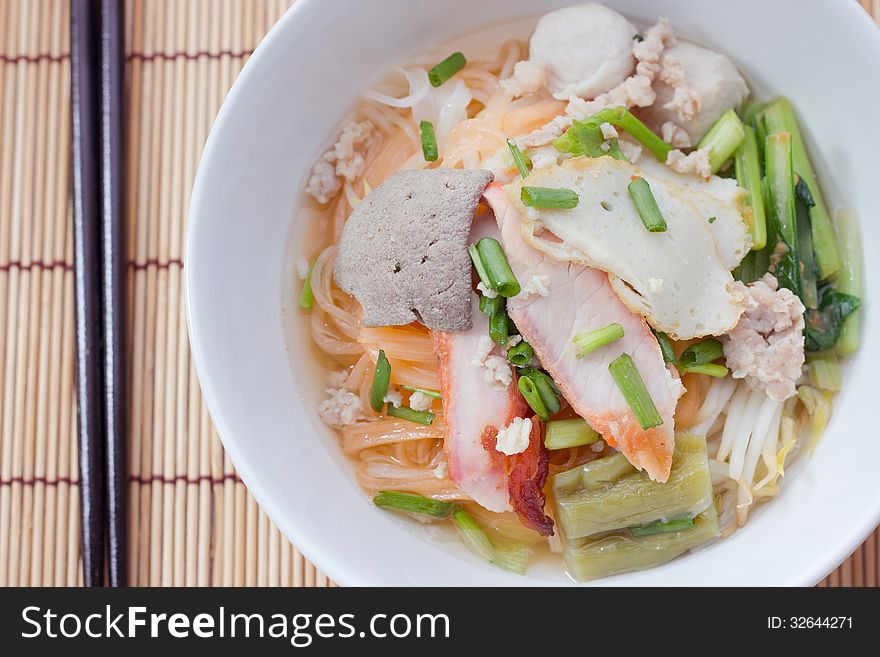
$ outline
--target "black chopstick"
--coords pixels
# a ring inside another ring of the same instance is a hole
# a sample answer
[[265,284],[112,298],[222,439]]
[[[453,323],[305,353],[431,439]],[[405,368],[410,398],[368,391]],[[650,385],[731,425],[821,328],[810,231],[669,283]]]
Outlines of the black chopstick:
[[71,0],[71,57],[73,168],[72,172],[76,346],[76,375],[77,379],[80,506],[84,584],[89,587],[103,584],[105,543],[104,524],[104,476],[101,409],[101,336],[99,174],[97,166],[99,149],[98,116],[96,105],[97,41],[99,17],[95,3],[88,0]]
[[124,256],[123,99],[124,83],[123,0],[100,0],[101,8],[100,86],[101,240],[101,291],[103,330],[103,405],[105,464],[105,502],[107,511],[108,569],[110,586],[125,586],[127,577],[126,466],[126,395],[124,366],[126,337],[124,322]]

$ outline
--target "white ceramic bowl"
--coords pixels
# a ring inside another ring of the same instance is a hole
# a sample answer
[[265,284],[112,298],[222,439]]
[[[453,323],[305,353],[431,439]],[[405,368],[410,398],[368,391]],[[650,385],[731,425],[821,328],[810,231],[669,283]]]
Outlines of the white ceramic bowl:
[[[386,67],[456,35],[570,4],[564,0],[299,0],[271,31],[244,68],[222,108],[204,152],[193,193],[186,247],[187,306],[192,347],[203,393],[221,437],[242,479],[281,531],[323,571],[343,585],[454,585],[568,584],[561,563],[539,563],[522,578],[478,561],[454,541],[431,542],[424,528],[372,507],[354,480],[352,466],[315,413],[325,378],[312,361],[305,322],[297,314],[292,270],[304,228],[295,211],[310,163],[333,139],[361,90],[376,80]],[[735,60],[760,96],[779,92],[790,96],[798,107],[831,207],[853,206],[859,211],[866,254],[867,295],[876,290],[880,268],[870,255],[880,244],[877,210],[880,85],[880,35],[856,2],[790,0],[684,1],[610,0],[606,2],[642,26],[666,15],[680,34],[720,49]],[[813,458],[785,480],[782,494],[752,517],[745,529],[705,550],[655,569],[602,580],[615,585],[807,585],[817,582],[856,547],[880,519],[880,441],[877,430],[878,380],[877,305],[867,302],[864,313],[866,342],[848,373],[831,425]]]

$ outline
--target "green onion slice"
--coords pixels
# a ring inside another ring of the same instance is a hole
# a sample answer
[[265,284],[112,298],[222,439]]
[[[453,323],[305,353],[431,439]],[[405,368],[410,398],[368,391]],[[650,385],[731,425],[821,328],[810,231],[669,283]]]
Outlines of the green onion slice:
[[679,359],[681,366],[686,369],[709,363],[719,358],[723,355],[723,349],[722,344],[718,339],[710,338],[690,346],[684,351]]
[[494,290],[504,297],[513,297],[520,293],[521,287],[509,264],[501,246],[498,241],[492,238],[486,237],[477,242],[471,256],[481,280],[486,287]]
[[432,424],[436,415],[428,411],[418,411],[406,406],[394,407],[392,404],[388,404],[386,412],[388,416],[428,426]]
[[646,229],[650,232],[665,232],[667,229],[667,225],[648,183],[644,178],[639,177],[628,184],[628,193]]
[[529,186],[523,186],[521,190],[521,200],[525,206],[541,209],[571,209],[577,206],[579,202],[579,198],[576,192],[570,189],[564,188],[553,188]]
[[689,516],[684,518],[675,518],[667,520],[660,520],[642,525],[631,527],[630,530],[634,537],[642,537],[691,529],[695,526],[694,519]]
[[385,403],[384,399],[387,394],[390,380],[391,366],[385,354],[384,350],[380,350],[378,356],[373,380],[370,392],[370,404],[374,411],[381,412]]
[[514,346],[509,348],[507,352],[507,357],[509,361],[516,366],[521,367],[526,366],[531,360],[534,354],[533,349],[529,343],[523,340]]
[[730,373],[727,367],[723,365],[714,363],[707,363],[705,364],[697,365],[690,367],[682,367],[680,368],[683,373],[688,373],[703,374],[717,378],[724,378]]
[[311,310],[314,303],[314,296],[311,284],[312,275],[317,261],[317,256],[312,262],[309,268],[308,273],[304,281],[298,305],[299,308],[305,310]]
[[634,414],[642,429],[646,430],[663,424],[663,420],[658,411],[633,360],[628,354],[624,353],[612,362],[609,366],[609,370],[618,387]]
[[544,421],[548,421],[551,415],[546,407],[538,390],[537,385],[533,379],[527,376],[520,376],[518,383],[518,387],[522,395],[532,410]]
[[428,77],[431,84],[435,87],[439,87],[465,67],[467,62],[465,56],[460,52],[455,52],[429,70]]
[[380,491],[373,498],[373,503],[379,507],[441,519],[449,517],[458,506],[453,503],[436,500],[412,493],[396,491]]
[[481,295],[479,303],[479,308],[486,316],[491,317],[497,313],[505,310],[505,301],[504,297],[498,296],[491,298],[484,295]]
[[545,447],[550,450],[556,450],[592,444],[598,441],[599,435],[586,421],[580,418],[547,421],[544,443]]
[[542,371],[532,368],[525,368],[520,371],[520,376],[518,384],[520,390],[529,405],[542,420],[548,421],[552,415],[558,412],[561,406],[558,396],[559,392],[551,377]]
[[[486,288],[491,289],[491,284],[477,249],[477,243],[469,245],[468,252],[470,256],[481,282]],[[486,312],[483,308],[482,301],[480,307],[481,311]]]
[[578,351],[577,358],[582,358],[597,349],[624,337],[624,329],[619,323],[613,323],[605,327],[590,331],[579,333],[574,336],[573,341]]
[[508,330],[509,326],[507,312],[502,304],[498,311],[489,316],[489,334],[492,340],[497,344],[502,347],[507,345],[509,335]]
[[441,392],[429,389],[404,385],[400,384],[400,388],[412,392],[419,392],[435,399],[442,399],[442,396]]
[[650,329],[657,339],[665,363],[672,363],[674,364],[678,361],[669,338],[666,333]]
[[522,178],[526,178],[530,173],[529,165],[524,155],[512,139],[508,139],[507,144],[510,150],[513,160],[517,167]]
[[431,122],[424,120],[420,122],[420,134],[424,160],[429,162],[438,160],[438,148],[434,128]]

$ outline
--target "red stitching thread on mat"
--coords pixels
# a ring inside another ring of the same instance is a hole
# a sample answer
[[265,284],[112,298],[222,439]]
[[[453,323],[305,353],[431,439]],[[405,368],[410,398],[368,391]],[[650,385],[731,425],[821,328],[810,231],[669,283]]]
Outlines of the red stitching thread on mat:
[[149,53],[135,52],[129,53],[126,57],[126,61],[153,61],[157,60],[164,61],[170,61],[178,59],[195,60],[203,58],[208,59],[218,59],[225,56],[232,58],[241,58],[251,55],[253,50],[247,50],[235,51],[229,50],[185,52],[186,51],[170,52],[159,52]]
[[6,272],[12,269],[17,269],[21,271],[29,271],[34,269],[43,270],[52,270],[57,268],[61,268],[69,272],[72,268],[72,264],[62,261],[47,261],[35,260],[28,263],[23,263],[20,261],[12,261],[0,264],[0,272]]
[[130,261],[127,265],[137,271],[146,269],[150,267],[155,267],[158,269],[166,269],[173,265],[182,268],[183,266],[183,260],[176,258],[170,259],[167,261],[160,261],[156,258],[149,258],[141,262]]
[[[148,476],[131,475],[129,479],[131,483],[137,483],[143,485],[149,485],[154,483],[171,484],[182,483],[195,485],[205,482],[213,484],[220,484],[230,481],[241,484],[241,479],[234,473],[215,477],[208,475],[202,475],[192,478],[183,475],[173,476],[152,475]],[[0,479],[0,486],[10,486],[17,483],[26,486],[32,486],[38,484],[43,484],[49,486],[56,486],[61,484],[78,485],[78,479],[73,479],[66,477],[49,478],[42,476],[25,477],[16,475],[8,479]]]
[[[173,52],[157,52],[151,53],[133,52],[126,55],[126,61],[171,61],[179,59],[191,60],[206,59],[219,59],[223,57],[240,58],[250,56],[254,50],[246,49],[238,51],[228,50],[187,52],[183,51]],[[0,53],[0,62],[9,64],[28,63],[36,64],[45,61],[52,63],[64,62],[70,59],[70,53],[53,54],[49,53],[29,54],[15,54],[15,55]]]
[[[43,262],[45,261],[36,260],[29,262],[22,262],[17,260],[6,263],[0,264],[0,272],[7,272],[13,269],[17,269],[20,271],[43,270],[52,270],[56,268],[61,268],[67,271],[72,271],[72,264],[67,262],[59,261]],[[172,266],[184,267],[181,259],[171,259],[167,261],[161,261],[156,258],[149,258],[142,262],[128,261],[127,266],[135,270],[144,270],[151,266],[160,269],[167,269]]]
[[148,485],[153,483],[172,484],[180,483],[191,484],[197,484],[205,482],[213,484],[220,484],[229,481],[236,483],[242,483],[237,474],[225,474],[219,477],[214,477],[210,475],[200,475],[192,478],[185,475],[166,476],[162,475],[155,475],[143,476],[131,475],[129,480],[133,483],[138,483],[142,485]]
[[9,486],[16,483],[26,486],[32,486],[39,483],[49,486],[55,486],[61,484],[78,485],[78,479],[73,479],[66,477],[60,477],[51,479],[41,476],[30,477],[26,478],[22,476],[13,476],[8,479],[0,479],[0,486]]
[[38,63],[42,61],[46,61],[56,63],[69,60],[69,53],[54,54],[46,53],[40,53],[35,55],[21,54],[11,55],[0,53],[0,62],[9,64],[26,63]]

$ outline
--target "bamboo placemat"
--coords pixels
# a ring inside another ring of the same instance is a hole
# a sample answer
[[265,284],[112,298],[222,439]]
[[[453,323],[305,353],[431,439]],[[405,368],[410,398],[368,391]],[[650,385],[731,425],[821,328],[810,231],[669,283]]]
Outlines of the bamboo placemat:
[[[183,241],[189,196],[203,144],[226,92],[256,44],[294,0],[127,0],[126,48],[129,85],[127,143],[129,254],[128,299],[130,405],[130,499],[131,583],[135,585],[248,585],[327,586],[332,584],[283,538],[245,489],[222,448],[202,400],[189,352],[183,304]],[[71,252],[68,0],[0,0],[0,585],[75,585],[81,582],[73,361],[74,357]],[[821,585],[879,585],[878,531]],[[879,18],[880,0],[861,0]]]

